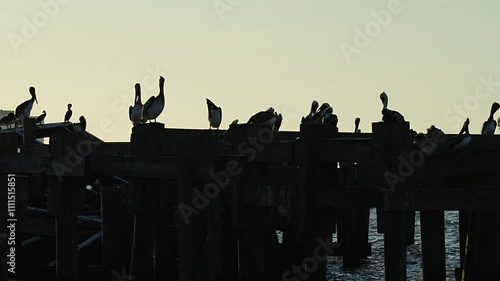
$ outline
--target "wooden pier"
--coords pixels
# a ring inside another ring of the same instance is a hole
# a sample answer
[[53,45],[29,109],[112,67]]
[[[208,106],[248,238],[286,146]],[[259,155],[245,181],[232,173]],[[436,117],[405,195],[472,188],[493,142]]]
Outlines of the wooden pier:
[[[8,272],[8,230],[0,235],[0,281],[11,275],[21,280],[177,280],[181,281],[232,280],[326,280],[326,256],[342,256],[344,268],[359,267],[361,260],[371,255],[371,245],[368,239],[369,210],[376,207],[378,231],[384,234],[385,281],[406,281],[406,246],[414,243],[415,210],[420,212],[423,276],[425,280],[445,280],[445,249],[444,210],[460,210],[460,254],[462,268],[456,268],[457,279],[465,273],[465,280],[488,280],[489,276],[497,276],[500,263],[500,168],[500,136],[473,135],[468,149],[456,154],[427,155],[413,144],[415,134],[408,123],[396,124],[372,123],[372,133],[343,133],[328,125],[302,125],[299,132],[273,132],[244,124],[231,126],[222,141],[217,136],[225,131],[210,130],[167,129],[160,123],[139,125],[132,129],[130,142],[105,142],[71,123],[37,125],[30,119],[25,121],[25,127],[0,131],[1,209],[7,210],[7,176],[14,173],[16,184],[16,275]],[[7,213],[2,210],[0,220],[4,231],[7,226]],[[282,243],[278,241],[276,231],[282,231]],[[48,145],[37,142],[37,138],[46,138]],[[338,241],[331,241],[331,233],[337,233]]]

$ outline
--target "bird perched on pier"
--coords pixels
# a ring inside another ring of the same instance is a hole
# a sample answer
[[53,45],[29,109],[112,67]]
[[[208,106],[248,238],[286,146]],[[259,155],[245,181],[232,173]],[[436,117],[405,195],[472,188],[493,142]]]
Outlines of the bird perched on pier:
[[209,98],[206,99],[208,111],[209,129],[213,128],[212,127],[217,129],[218,130],[222,120],[222,111],[221,107],[216,106]]
[[489,118],[483,123],[483,126],[481,132],[482,135],[493,135],[495,131],[497,124],[498,123],[494,120],[493,116],[498,109],[500,108],[500,104],[496,102],[494,102],[491,107]]
[[[322,124],[323,122],[324,115],[329,111],[330,106],[329,104],[325,102],[319,108],[311,117],[308,123],[318,124]],[[333,109],[332,107],[332,111],[333,113]]]
[[278,118],[278,117],[275,113],[275,112],[274,108],[270,107],[265,111],[261,111],[251,116],[247,123],[248,124],[253,124],[258,128],[267,128],[271,130],[273,130],[274,126],[275,123]]
[[83,131],[87,130],[86,129],[86,123],[87,123],[85,118],[84,116],[80,116],[79,120],[80,122],[80,126]]
[[337,115],[333,113],[333,109],[332,107],[328,107],[325,111],[323,115],[323,119],[322,124],[329,124],[335,126],[336,128],[338,123],[338,119]]
[[29,117],[31,110],[33,106],[34,102],[38,103],[37,100],[35,88],[32,85],[29,89],[29,91],[31,95],[31,99],[27,100],[16,107],[15,114],[16,119],[20,120],[22,125],[24,118]]
[[0,125],[4,125],[8,127],[6,128],[10,128],[11,125],[16,123],[17,120],[16,119],[15,114],[11,112],[6,116],[2,117],[0,120]]
[[164,84],[165,80],[164,77],[160,76],[159,83],[159,92],[158,96],[151,96],[146,102],[143,107],[142,114],[142,122],[144,123],[146,122],[154,119],[156,124],[156,118],[161,114],[163,110],[165,105],[164,88]]
[[72,109],[71,111],[72,105],[70,102],[67,106],[68,109],[66,113],[65,114],[64,118],[64,122],[69,122],[72,115]]
[[458,135],[455,136],[448,139],[443,145],[445,151],[455,153],[459,150],[465,147],[470,143],[471,139],[471,137],[469,133],[469,127],[470,121],[468,117],[464,122],[464,123]]
[[41,122],[45,119],[46,115],[46,112],[47,111],[43,110],[41,115],[39,115],[36,119],[36,124],[41,124]]
[[380,95],[380,99],[382,100],[383,106],[382,113],[383,117],[382,120],[387,123],[401,123],[405,122],[405,120],[403,116],[398,112],[393,110],[388,109],[388,97],[386,93],[382,92]]
[[229,139],[231,134],[231,130],[233,125],[237,125],[239,121],[240,120],[236,119],[235,120],[231,122],[227,130],[224,132],[218,135],[217,138],[220,141],[227,144],[230,144],[230,139]]
[[354,133],[361,133],[361,130],[359,129],[360,119],[361,118],[357,117],[355,119],[355,126]]
[[143,105],[141,101],[141,88],[139,83],[135,83],[135,92],[134,105],[129,107],[129,117],[131,121],[134,126],[137,124],[141,123]]
[[301,122],[303,124],[308,123],[313,115],[315,114],[319,106],[319,103],[315,100],[313,100],[311,106],[311,108],[309,114],[304,117],[302,117]]

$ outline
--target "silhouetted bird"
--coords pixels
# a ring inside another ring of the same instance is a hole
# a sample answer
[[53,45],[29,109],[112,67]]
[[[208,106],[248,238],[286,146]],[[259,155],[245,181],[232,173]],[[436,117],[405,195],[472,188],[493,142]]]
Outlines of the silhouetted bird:
[[44,110],[43,109],[43,113],[36,118],[36,124],[41,124],[41,122],[45,119],[46,115],[46,111]]
[[80,126],[83,131],[87,130],[86,129],[86,120],[84,116],[80,116],[79,120],[80,122]]
[[16,107],[15,113],[15,117],[21,121],[21,124],[23,124],[24,118],[29,117],[31,110],[33,106],[34,102],[38,103],[37,101],[35,88],[33,86],[29,88],[30,95],[31,93],[32,98],[22,103]]
[[148,121],[148,120],[152,120],[154,119],[156,124],[156,118],[161,114],[163,110],[165,105],[164,90],[164,85],[165,79],[161,76],[160,75],[159,84],[159,93],[157,97],[153,96],[150,97],[146,102],[143,107],[142,116],[142,122],[144,123]]
[[8,115],[1,118],[0,121],[0,125],[6,125],[8,129],[9,127],[10,129],[11,125],[16,123],[16,118],[14,113],[9,113]]
[[134,126],[137,124],[141,123],[143,106],[141,100],[141,91],[140,84],[136,82],[135,87],[135,94],[134,105],[129,107],[129,117],[131,121]]
[[493,116],[498,109],[500,108],[500,104],[496,102],[494,102],[491,107],[489,118],[483,124],[483,126],[481,132],[482,135],[493,135],[495,131],[497,124],[498,123],[494,120]]
[[309,114],[301,119],[301,123],[304,124],[309,122],[311,118],[316,112],[319,106],[319,103],[315,100],[313,100]]
[[214,128],[218,129],[221,123],[222,119],[222,111],[221,107],[216,106],[209,98],[206,99],[208,110],[209,129]]
[[361,130],[359,129],[360,119],[361,118],[357,117],[355,119],[355,128],[354,133],[361,133]]
[[459,150],[465,147],[470,143],[471,139],[471,137],[469,133],[469,126],[470,122],[468,117],[464,123],[458,135],[455,136],[450,138],[445,142],[443,146],[445,151],[455,153]]
[[400,123],[405,122],[405,120],[403,116],[398,112],[393,110],[388,109],[388,97],[386,93],[382,92],[380,95],[380,99],[382,100],[383,104],[382,114],[383,116],[383,121],[389,123]]
[[67,112],[65,113],[64,122],[69,122],[72,115],[72,109],[71,111],[72,105],[71,103],[67,105],[68,110],[67,111]]

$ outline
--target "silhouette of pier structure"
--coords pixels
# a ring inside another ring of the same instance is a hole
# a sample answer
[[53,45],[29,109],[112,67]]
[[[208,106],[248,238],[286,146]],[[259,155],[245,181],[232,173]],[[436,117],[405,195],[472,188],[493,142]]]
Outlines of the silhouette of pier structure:
[[[372,123],[372,133],[343,133],[328,125],[302,125],[299,132],[277,132],[258,130],[246,124],[232,125],[223,143],[217,137],[224,130],[165,129],[162,123],[141,124],[133,128],[130,142],[105,142],[71,123],[36,125],[31,117],[22,128],[0,131],[0,172],[5,187],[0,196],[3,210],[7,209],[7,174],[16,174],[16,277],[20,279],[46,278],[60,280],[326,280],[326,256],[342,256],[345,268],[359,267],[361,260],[371,255],[371,245],[368,240],[369,209],[377,207],[377,230],[384,235],[385,280],[406,280],[406,246],[414,243],[415,210],[420,212],[423,274],[424,280],[444,280],[446,272],[444,218],[444,210],[460,210],[460,254],[462,268],[456,269],[456,277],[464,273],[467,280],[485,280],[496,273],[500,262],[500,169],[500,136],[473,135],[468,149],[452,155],[426,155],[412,143],[415,136],[408,122],[398,124]],[[1,235],[0,267],[3,280],[7,280],[8,231]],[[1,211],[2,230],[6,230],[7,212]],[[36,138],[48,138],[48,144],[38,143]],[[282,231],[282,241],[278,240],[276,230]],[[337,241],[331,241],[331,233],[337,233]]]

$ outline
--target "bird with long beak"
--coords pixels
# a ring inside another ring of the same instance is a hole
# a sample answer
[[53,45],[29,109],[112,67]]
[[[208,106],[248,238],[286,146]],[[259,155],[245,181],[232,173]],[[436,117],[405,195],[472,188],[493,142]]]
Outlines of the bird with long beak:
[[209,98],[206,99],[208,111],[209,129],[214,128],[218,130],[222,120],[222,111],[221,107],[216,106]]
[[303,124],[308,123],[311,119],[311,118],[316,112],[319,106],[319,103],[315,100],[312,101],[312,102],[310,111],[308,115],[304,117],[302,117],[301,122]]
[[134,126],[140,123],[141,123],[143,106],[141,100],[141,88],[139,83],[135,83],[135,94],[134,105],[129,107],[129,117],[131,121]]
[[388,109],[388,97],[386,93],[382,92],[380,95],[380,99],[382,100],[383,105],[382,114],[383,116],[382,120],[387,123],[401,123],[405,122],[405,120],[403,116],[398,112],[393,110]]
[[72,115],[72,112],[71,107],[72,109],[72,105],[71,103],[67,105],[68,110],[67,111],[65,114],[64,118],[64,122],[69,122]]
[[500,108],[500,104],[496,102],[494,102],[491,107],[489,118],[483,123],[483,126],[481,132],[482,135],[493,135],[495,131],[497,124],[497,122],[495,121],[493,116],[498,109]]
[[455,153],[459,150],[467,146],[470,142],[471,141],[471,137],[469,131],[469,127],[470,121],[468,117],[464,122],[464,123],[458,135],[455,136],[448,139],[444,144],[444,150],[450,152]]
[[45,119],[46,115],[46,111],[44,109],[41,115],[40,115],[36,118],[36,122],[34,123],[38,124],[42,124],[40,123]]
[[30,113],[33,106],[34,102],[38,103],[37,100],[35,88],[32,85],[29,89],[29,91],[32,97],[28,100],[22,103],[16,107],[15,114],[16,119],[20,120],[21,124],[23,124],[24,118],[30,117]]
[[[311,116],[310,121],[309,123],[322,124],[324,115],[328,113],[326,112],[329,112],[329,108],[331,108],[329,104],[325,102],[326,103],[323,103],[315,113]],[[332,111],[333,113],[333,109],[332,107]]]
[[143,107],[142,114],[142,122],[144,123],[148,121],[148,120],[152,120],[154,119],[156,124],[156,118],[161,114],[163,110],[165,105],[164,88],[164,84],[165,80],[164,77],[160,76],[159,83],[159,94],[155,97],[156,96],[151,96],[146,102]]
[[355,128],[354,133],[361,133],[361,130],[359,129],[360,119],[361,118],[357,117],[355,119]]

